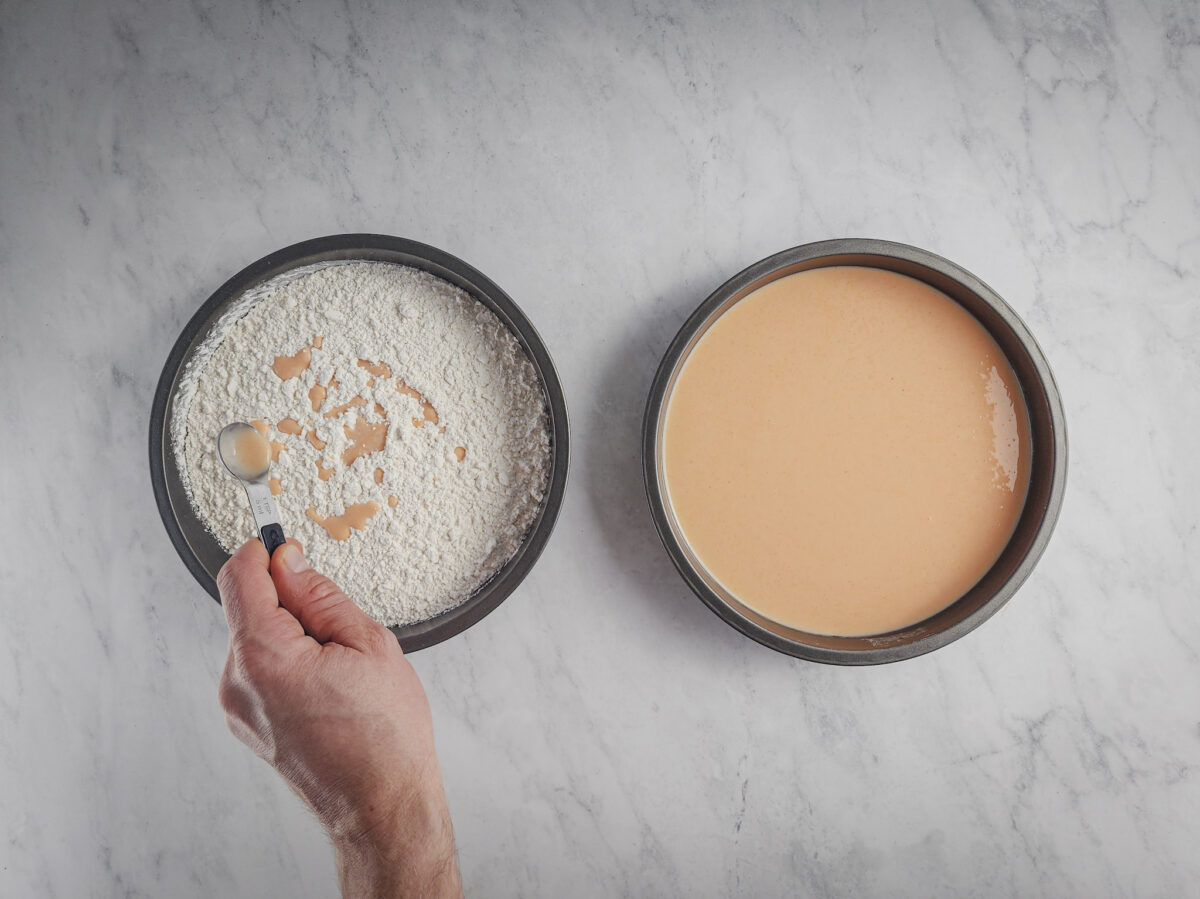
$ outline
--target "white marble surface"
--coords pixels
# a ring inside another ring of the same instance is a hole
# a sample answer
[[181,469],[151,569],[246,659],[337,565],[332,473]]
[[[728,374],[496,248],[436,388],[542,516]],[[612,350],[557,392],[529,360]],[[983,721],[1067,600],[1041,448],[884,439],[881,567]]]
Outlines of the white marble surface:
[[[304,238],[359,229],[407,236],[450,250],[491,275],[525,308],[556,357],[571,407],[575,452],[566,505],[546,555],[517,594],[470,633],[413,657],[430,691],[468,893],[478,896],[1200,896],[1200,353],[1200,15],[1194,2],[1088,3],[549,4],[99,2],[4,2],[0,36],[0,419],[5,425],[0,506],[0,896],[328,896],[334,889],[332,859],[320,830],[272,772],[227,734],[215,695],[227,637],[219,608],[192,580],[170,546],[152,500],[145,451],[151,393],[173,338],[207,295],[247,262]],[[1002,613],[962,641],[925,658],[863,671],[793,661],[742,638],[692,598],[657,543],[642,496],[636,434],[655,362],[688,312],[721,281],[755,259],[798,243],[840,236],[876,236],[917,244],[952,258],[994,285],[1027,320],[1054,366],[1070,421],[1071,469],[1063,517],[1040,568]]]

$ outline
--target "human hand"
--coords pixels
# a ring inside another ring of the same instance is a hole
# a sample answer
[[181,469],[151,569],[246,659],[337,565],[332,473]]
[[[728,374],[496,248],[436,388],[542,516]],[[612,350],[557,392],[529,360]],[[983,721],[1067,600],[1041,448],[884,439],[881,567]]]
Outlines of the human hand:
[[452,829],[434,747],[430,710],[424,689],[393,635],[350,601],[333,582],[308,567],[298,542],[291,540],[270,558],[259,540],[250,540],[220,570],[217,581],[230,630],[229,652],[218,694],[232,732],[278,771],[314,812],[333,838],[344,895],[461,895]]

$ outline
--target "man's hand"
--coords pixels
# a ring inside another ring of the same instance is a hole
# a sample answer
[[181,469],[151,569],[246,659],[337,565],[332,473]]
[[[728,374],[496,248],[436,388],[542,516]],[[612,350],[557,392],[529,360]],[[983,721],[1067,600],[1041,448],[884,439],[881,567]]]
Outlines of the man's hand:
[[241,547],[219,572],[218,584],[230,631],[230,647],[218,694],[232,732],[278,771],[314,812],[333,837],[343,892],[346,896],[461,895],[452,829],[434,749],[431,715],[423,687],[392,634],[364,613],[329,580],[308,567],[298,543],[290,541],[269,559],[263,545],[254,539]]

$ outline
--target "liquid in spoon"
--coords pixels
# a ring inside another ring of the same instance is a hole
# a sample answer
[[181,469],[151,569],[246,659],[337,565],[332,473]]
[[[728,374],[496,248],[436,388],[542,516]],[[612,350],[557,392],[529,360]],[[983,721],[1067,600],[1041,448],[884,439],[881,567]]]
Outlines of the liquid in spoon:
[[218,449],[221,459],[234,476],[245,481],[257,481],[268,471],[271,455],[270,443],[253,427],[230,428],[222,429],[218,439]]

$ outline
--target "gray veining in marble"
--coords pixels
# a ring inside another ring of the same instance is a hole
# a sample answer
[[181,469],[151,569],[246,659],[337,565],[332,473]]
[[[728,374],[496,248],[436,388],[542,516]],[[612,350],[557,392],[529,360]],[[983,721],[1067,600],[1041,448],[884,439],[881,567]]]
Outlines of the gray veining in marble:
[[[576,457],[562,518],[543,561],[506,605],[464,636],[413,657],[429,689],[468,891],[475,896],[1200,896],[1200,227],[1200,11],[1194,2],[580,4],[103,2],[0,3],[0,495],[0,896],[329,896],[334,865],[322,832],[274,775],[226,732],[215,694],[227,638],[219,609],[191,579],[168,543],[150,493],[145,446],[150,396],[172,340],[205,297],[245,263],[303,238],[359,229],[407,236],[447,249],[489,274],[523,306],[557,359],[572,413]],[[756,259],[800,242],[865,235],[915,243],[955,260],[990,283],[1025,317],[1052,362],[1071,422],[1072,464],[1063,516],[1043,562],[1015,600],[977,632],[933,655],[883,668],[847,671],[790,660],[739,637],[689,594],[656,542],[642,494],[636,434],[656,359],[688,312],[722,280]]]

